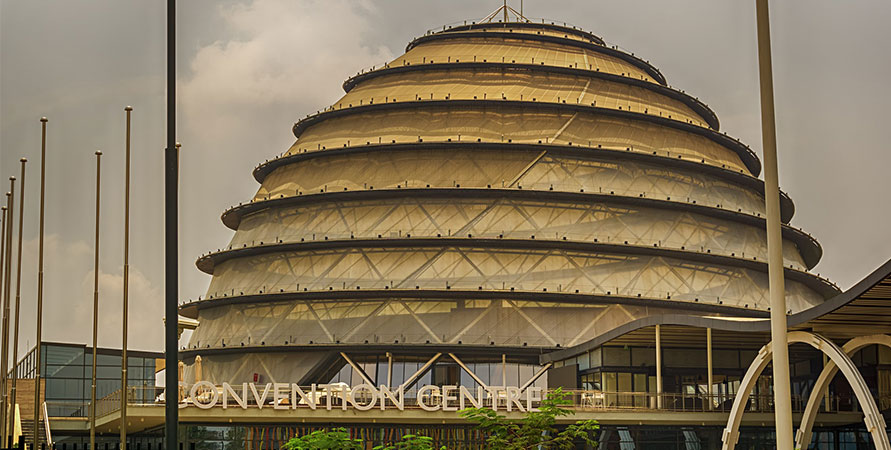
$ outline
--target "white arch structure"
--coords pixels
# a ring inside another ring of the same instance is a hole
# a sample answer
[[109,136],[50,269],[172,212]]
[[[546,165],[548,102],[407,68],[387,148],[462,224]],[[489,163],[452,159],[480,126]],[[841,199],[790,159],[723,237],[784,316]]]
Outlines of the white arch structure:
[[[866,428],[872,436],[875,447],[879,450],[891,450],[883,419],[873,398],[863,378],[848,355],[832,342],[822,336],[802,331],[788,332],[788,343],[805,343],[826,354],[843,374],[850,384],[863,411]],[[773,358],[769,342],[758,353],[744,376],[730,412],[727,426],[722,436],[723,450],[730,450],[734,449],[739,437],[739,426],[749,397],[760,375]]]
[[[812,430],[821,400],[825,395],[832,380],[838,371],[838,367],[831,359],[824,367],[813,387],[800,423],[799,429],[796,435],[796,448],[807,448],[812,438]],[[853,338],[842,346],[841,350],[850,357],[865,346],[876,344],[891,348],[891,335],[870,335]]]

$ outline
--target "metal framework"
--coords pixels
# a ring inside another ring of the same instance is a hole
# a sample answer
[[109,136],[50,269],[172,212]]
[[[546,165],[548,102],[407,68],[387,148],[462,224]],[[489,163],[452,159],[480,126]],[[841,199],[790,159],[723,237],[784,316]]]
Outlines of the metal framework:
[[[201,352],[203,376],[210,381],[240,382],[258,372],[275,381],[328,382],[332,363],[358,355],[447,353],[497,365],[504,353],[532,355],[585,342],[626,324],[657,315],[680,314],[764,317],[768,314],[764,191],[758,158],[745,144],[719,131],[718,116],[694,96],[668,87],[663,75],[644,59],[607,45],[595,35],[564,25],[531,22],[520,15],[518,22],[486,22],[447,27],[411,41],[404,55],[345,81],[343,98],[294,124],[295,144],[253,170],[260,187],[252,198],[223,212],[222,223],[236,231],[231,243],[198,259],[197,267],[213,276],[205,297],[181,306],[181,313],[200,322],[185,352],[187,379],[193,375],[192,360]],[[780,194],[784,270],[792,313],[816,306],[839,292],[833,284],[808,272],[823,256],[819,244],[809,234],[787,225],[795,210],[789,197]]]
[[[802,331],[788,332],[788,344],[799,343],[805,343],[822,352],[831,360],[842,373],[850,384],[860,406],[863,410],[866,429],[872,437],[875,447],[880,450],[886,450],[891,449],[885,427],[885,422],[866,383],[847,353],[841,349],[831,341],[819,335]],[[760,375],[772,359],[771,342],[760,350],[744,376],[738,389],[722,438],[723,444],[721,449],[728,450],[734,449],[739,437],[739,426],[750,395]]]
[[[811,393],[801,419],[798,431],[795,438],[795,448],[808,448],[812,437],[812,430],[820,405],[828,390],[829,384],[838,372],[839,368],[833,360],[827,361],[812,388]],[[868,335],[852,339],[842,346],[841,350],[850,357],[863,348],[869,345],[879,345],[891,348],[891,335]]]

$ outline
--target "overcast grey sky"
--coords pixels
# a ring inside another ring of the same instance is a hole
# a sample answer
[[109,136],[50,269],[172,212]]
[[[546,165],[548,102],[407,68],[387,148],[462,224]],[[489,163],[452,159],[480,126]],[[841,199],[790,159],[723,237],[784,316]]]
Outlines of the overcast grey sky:
[[[19,172],[18,159],[24,155],[32,161],[27,180],[21,350],[33,341],[38,185],[39,117],[49,117],[45,339],[88,343],[91,321],[95,149],[104,150],[101,255],[101,345],[120,346],[123,201],[124,105],[133,105],[134,175],[131,258],[131,344],[140,349],[162,349],[162,149],[164,145],[165,10],[161,1],[83,0],[0,0],[0,180]],[[366,0],[190,0],[181,2],[178,11],[179,140],[183,143],[181,173],[181,299],[203,295],[210,278],[193,266],[198,254],[225,246],[233,233],[218,220],[223,209],[251,197],[258,186],[249,173],[257,163],[285,150],[294,140],[289,127],[299,118],[338,99],[345,77],[402,53],[408,40],[442,24],[481,18],[500,5],[501,0]],[[773,0],[771,10],[780,156],[780,183],[797,204],[793,224],[814,234],[824,246],[824,258],[815,270],[847,288],[891,257],[888,229],[891,154],[886,140],[891,92],[888,87],[891,3],[886,0]],[[753,1],[731,0],[525,0],[525,15],[570,22],[655,63],[672,85],[700,97],[718,113],[724,131],[745,141],[760,154],[760,129]]]

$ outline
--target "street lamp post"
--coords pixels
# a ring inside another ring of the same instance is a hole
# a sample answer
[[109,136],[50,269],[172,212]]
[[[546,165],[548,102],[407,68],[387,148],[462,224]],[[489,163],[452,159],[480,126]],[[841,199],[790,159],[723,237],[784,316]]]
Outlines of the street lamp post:
[[778,450],[793,450],[790,377],[788,352],[787,327],[781,228],[774,101],[768,6],[768,0],[756,0],[758,47],[764,168],[767,235],[769,257],[768,261],[771,329],[771,343],[774,390],[776,441]]
[[167,143],[164,156],[165,200],[165,217],[164,221],[165,233],[165,315],[166,319],[165,330],[165,450],[178,450],[178,392],[179,382],[177,373],[178,359],[178,231],[178,155],[176,143],[175,97],[176,79],[176,67],[175,63],[176,45],[175,17],[176,7],[176,0],[167,0]]

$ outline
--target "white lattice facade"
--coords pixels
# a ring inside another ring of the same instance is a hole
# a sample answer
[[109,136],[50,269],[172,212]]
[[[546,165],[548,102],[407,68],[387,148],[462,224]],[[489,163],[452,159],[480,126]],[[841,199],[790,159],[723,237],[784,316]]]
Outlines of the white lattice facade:
[[[645,61],[604,44],[598,37],[574,29],[525,23],[487,24],[447,29],[413,40],[404,56],[345,81],[346,95],[326,109],[297,122],[293,130],[297,140],[288,150],[253,171],[261,186],[254,197],[222,214],[224,223],[236,232],[227,247],[201,257],[197,266],[213,276],[206,297],[183,306],[183,313],[200,320],[185,359],[201,354],[207,380],[242,382],[259,372],[273,381],[325,382],[337,368],[336,353],[425,355],[433,351],[471,352],[479,360],[501,361],[502,353],[521,363],[537,352],[575,345],[640,317],[665,314],[701,314],[752,317],[767,315],[768,297],[763,187],[758,159],[744,144],[720,132],[716,115],[697,99],[668,87],[660,72]],[[808,272],[821,259],[820,245],[806,233],[788,225],[795,207],[783,193],[784,249],[788,308],[797,313],[839,292],[833,284]]]

